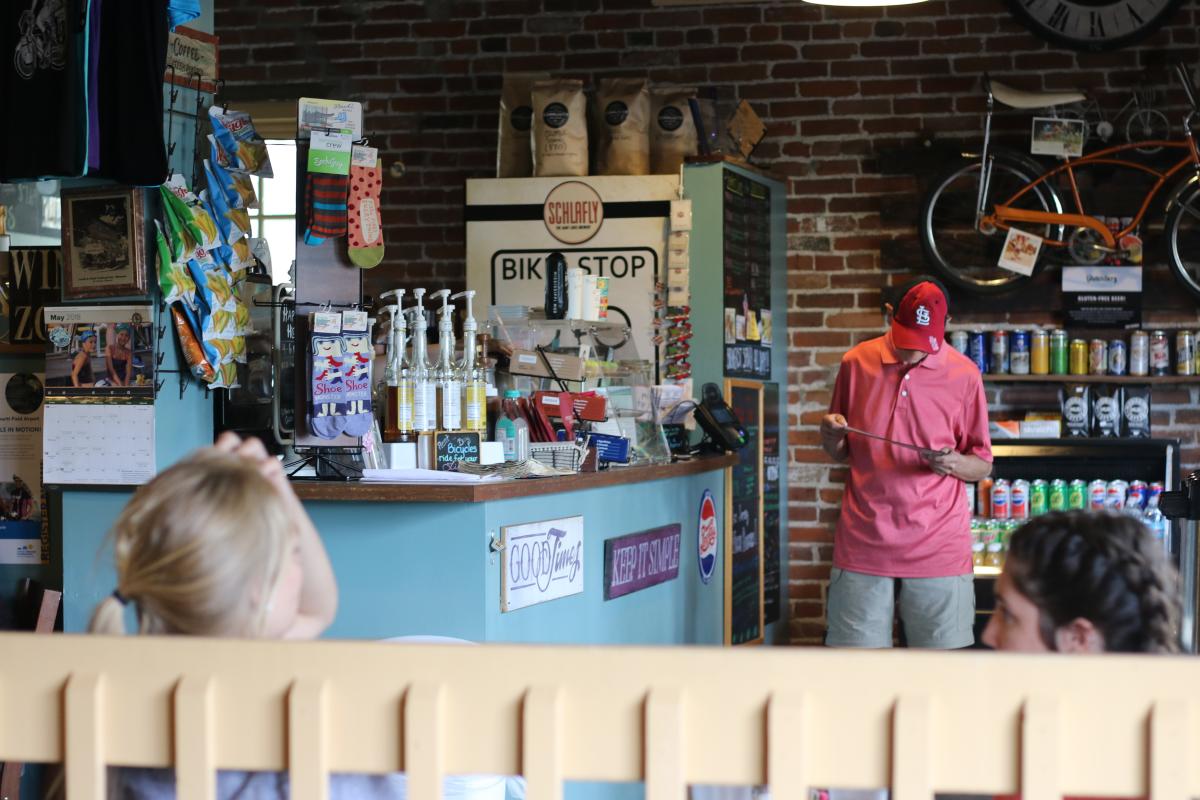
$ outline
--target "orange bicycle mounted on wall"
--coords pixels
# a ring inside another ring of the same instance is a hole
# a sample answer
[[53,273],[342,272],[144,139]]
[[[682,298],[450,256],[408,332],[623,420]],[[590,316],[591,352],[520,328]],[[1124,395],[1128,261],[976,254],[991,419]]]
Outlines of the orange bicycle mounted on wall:
[[[1192,295],[1200,300],[1200,157],[1192,127],[1200,112],[1196,91],[1184,65],[1175,66],[1191,107],[1183,120],[1184,138],[1170,141],[1136,141],[1108,147],[1081,157],[1065,157],[1063,163],[1048,170],[1024,154],[991,146],[991,121],[995,102],[1017,109],[1049,108],[1081,101],[1086,97],[1078,92],[1035,93],[1017,90],[986,78],[987,106],[982,154],[963,154],[966,159],[935,180],[923,201],[919,225],[922,248],[929,263],[953,285],[981,295],[1006,291],[1027,277],[997,266],[1008,230],[1016,228],[1043,238],[1042,250],[1034,271],[1042,269],[1050,258],[1082,264],[1094,264],[1106,257],[1127,255],[1119,243],[1145,221],[1155,198],[1163,198],[1165,252],[1172,271]],[[1086,210],[1076,177],[1077,169],[1094,165],[1106,165],[1146,173],[1154,182],[1141,198],[1136,214],[1116,232]],[[1175,163],[1160,169],[1132,159],[1134,151],[1153,152],[1179,153]],[[1069,192],[1070,211],[1057,187]]]

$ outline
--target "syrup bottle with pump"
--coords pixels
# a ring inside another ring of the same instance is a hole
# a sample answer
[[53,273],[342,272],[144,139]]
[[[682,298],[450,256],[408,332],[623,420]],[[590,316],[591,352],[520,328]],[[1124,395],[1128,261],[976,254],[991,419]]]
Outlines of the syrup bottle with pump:
[[410,362],[413,390],[413,430],[418,433],[435,431],[437,419],[436,384],[427,356],[427,322],[423,305],[424,288],[417,288],[413,292],[417,303],[407,311],[412,317],[412,346]]
[[476,335],[478,327],[473,314],[473,300],[476,290],[467,290],[454,295],[450,299],[466,298],[466,317],[463,324],[464,341],[462,361],[459,366],[459,380],[462,387],[462,426],[464,430],[484,432],[487,428],[486,385],[483,371],[476,360]]
[[407,339],[407,328],[402,306],[404,288],[381,293],[381,298],[396,297],[396,304],[384,306],[391,316],[386,358],[385,380],[386,384],[386,415],[382,438],[387,443],[408,442],[413,434],[413,384],[406,355]]
[[437,430],[446,431],[460,430],[462,426],[462,386],[459,380],[459,372],[454,363],[455,343],[453,324],[453,305],[449,303],[450,289],[444,289],[434,293],[433,297],[441,299],[442,306],[439,312],[439,362],[434,374],[437,393]]

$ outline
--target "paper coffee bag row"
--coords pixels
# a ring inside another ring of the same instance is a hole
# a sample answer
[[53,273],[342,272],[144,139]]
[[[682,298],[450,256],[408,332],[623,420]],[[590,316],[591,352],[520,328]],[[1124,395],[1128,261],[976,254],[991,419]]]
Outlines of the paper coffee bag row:
[[697,93],[693,87],[651,86],[645,78],[601,79],[592,98],[590,120],[587,100],[581,80],[551,79],[545,74],[505,75],[500,106],[497,177],[544,177],[585,176],[589,174],[589,147],[594,160],[594,175],[637,175],[677,173],[685,157],[697,153],[697,131],[689,102]]

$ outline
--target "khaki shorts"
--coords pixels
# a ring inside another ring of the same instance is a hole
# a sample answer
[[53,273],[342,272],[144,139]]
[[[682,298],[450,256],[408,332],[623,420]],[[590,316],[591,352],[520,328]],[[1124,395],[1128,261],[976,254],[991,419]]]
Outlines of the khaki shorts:
[[972,574],[948,577],[895,579],[852,572],[833,568],[828,593],[826,646],[836,647],[887,648],[892,646],[894,620],[897,600],[907,643],[911,648],[952,649],[968,647],[974,643],[973,627],[975,612],[975,600]]

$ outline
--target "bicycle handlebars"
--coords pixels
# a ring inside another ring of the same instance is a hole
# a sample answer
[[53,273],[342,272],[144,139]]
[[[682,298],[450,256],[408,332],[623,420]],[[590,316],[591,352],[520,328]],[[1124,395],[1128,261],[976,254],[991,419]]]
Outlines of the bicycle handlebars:
[[1189,72],[1186,65],[1182,62],[1176,62],[1175,67],[1176,71],[1189,102],[1194,110],[1200,111],[1200,102],[1197,98],[1197,90],[1193,83]]

